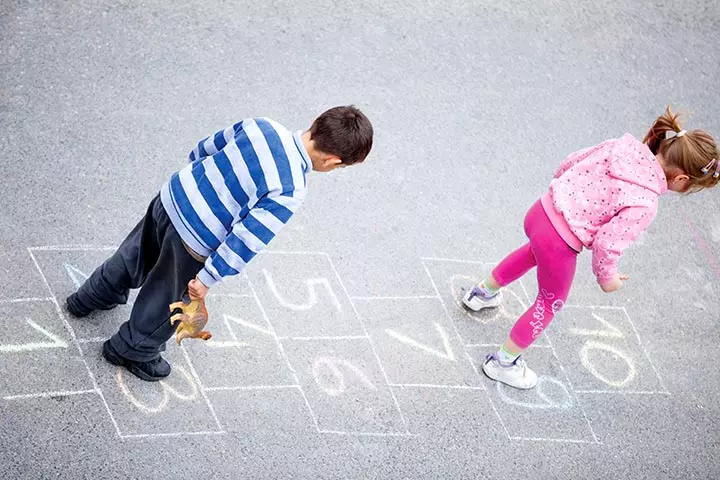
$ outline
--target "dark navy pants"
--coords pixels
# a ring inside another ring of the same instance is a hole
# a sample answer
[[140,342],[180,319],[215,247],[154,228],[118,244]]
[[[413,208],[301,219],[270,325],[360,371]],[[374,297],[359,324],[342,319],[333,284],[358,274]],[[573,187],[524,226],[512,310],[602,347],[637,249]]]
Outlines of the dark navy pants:
[[157,358],[176,329],[169,322],[170,315],[169,304],[179,300],[186,291],[188,282],[196,276],[204,264],[192,257],[185,247],[165,211],[158,195],[149,205],[146,215],[130,233],[114,254],[98,267],[78,291],[78,300],[88,308],[97,309],[107,309],[127,302],[130,289],[140,288],[129,319],[120,326],[119,330],[110,340],[112,347],[122,356],[133,361],[147,361]]

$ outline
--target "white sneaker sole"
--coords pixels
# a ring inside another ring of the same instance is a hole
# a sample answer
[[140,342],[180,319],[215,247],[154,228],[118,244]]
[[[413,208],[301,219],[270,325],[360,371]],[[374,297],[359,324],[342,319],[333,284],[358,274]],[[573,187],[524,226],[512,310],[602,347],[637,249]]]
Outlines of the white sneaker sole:
[[534,388],[538,381],[536,373],[526,366],[524,368],[519,366],[509,367],[503,367],[493,360],[486,360],[482,367],[483,372],[491,379],[502,383],[517,389],[526,390]]
[[478,296],[474,296],[470,298],[472,294],[472,289],[463,295],[462,301],[463,305],[468,309],[475,312],[489,308],[495,308],[501,305],[503,298],[503,293],[499,291],[497,295],[490,299],[486,300]]

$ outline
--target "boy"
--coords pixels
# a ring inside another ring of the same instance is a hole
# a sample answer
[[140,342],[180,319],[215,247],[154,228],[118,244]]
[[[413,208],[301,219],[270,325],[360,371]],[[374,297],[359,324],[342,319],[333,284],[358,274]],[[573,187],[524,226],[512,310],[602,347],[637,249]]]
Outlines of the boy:
[[310,169],[325,172],[364,161],[372,148],[373,128],[367,117],[354,106],[339,106],[322,113],[307,131],[292,133],[274,121],[263,118],[246,119],[199,142],[189,156],[190,164],[174,174],[152,201],[143,220],[133,229],[114,254],[99,267],[77,291],[66,299],[66,308],[73,316],[83,317],[98,309],[107,310],[126,303],[131,288],[141,288],[130,317],[113,337],[103,344],[103,356],[110,363],[127,368],[133,374],[146,381],[157,381],[170,375],[171,367],[160,355],[175,329],[170,323],[169,304],[181,298],[186,290],[191,298],[204,299],[210,287],[224,278],[240,273],[256,254],[273,239],[303,202],[306,192],[306,174]]

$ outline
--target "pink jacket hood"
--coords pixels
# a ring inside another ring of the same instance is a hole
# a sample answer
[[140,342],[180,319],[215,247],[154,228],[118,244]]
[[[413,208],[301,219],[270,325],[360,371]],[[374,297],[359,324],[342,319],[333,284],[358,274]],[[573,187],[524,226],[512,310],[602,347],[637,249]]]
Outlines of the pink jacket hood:
[[[663,170],[654,156],[644,144],[637,145],[639,141],[629,134],[625,134],[621,139],[617,140],[611,148],[610,155],[614,158],[608,169],[609,176],[647,189],[660,196],[667,191],[667,182]],[[627,154],[637,148],[635,155]]]
[[565,159],[555,174],[548,193],[543,199],[543,205],[554,226],[569,245],[577,250],[588,248],[593,251],[593,270],[600,284],[604,284],[613,280],[617,273],[617,263],[624,250],[632,244],[651,223],[657,214],[658,196],[667,191],[667,183],[663,169],[647,146],[628,133],[618,139],[613,139],[571,154]]

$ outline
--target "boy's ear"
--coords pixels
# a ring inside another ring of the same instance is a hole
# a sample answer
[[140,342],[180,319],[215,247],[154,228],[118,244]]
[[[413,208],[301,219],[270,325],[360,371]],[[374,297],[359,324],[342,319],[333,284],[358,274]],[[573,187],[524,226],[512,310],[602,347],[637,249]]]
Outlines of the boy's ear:
[[324,162],[324,166],[328,168],[334,168],[342,164],[342,161],[340,157],[332,155],[325,158]]

